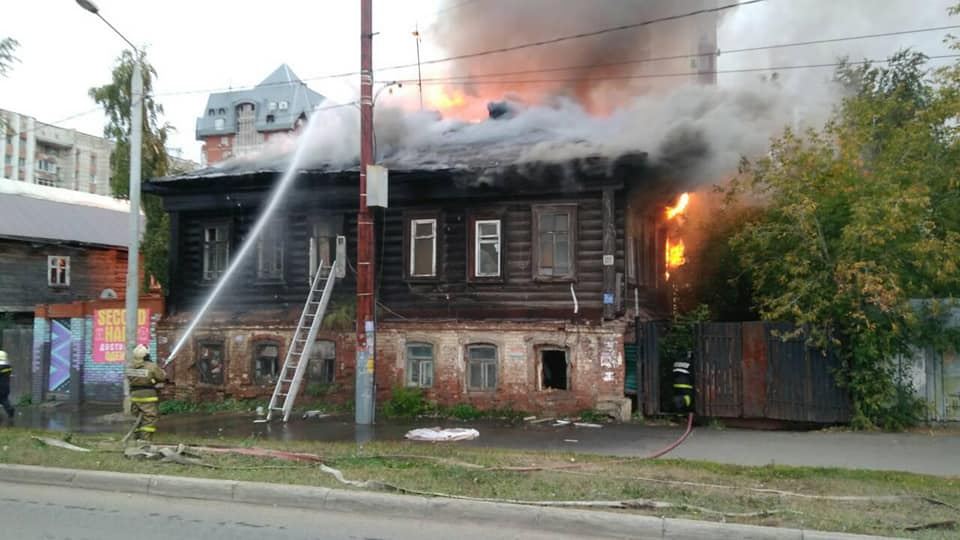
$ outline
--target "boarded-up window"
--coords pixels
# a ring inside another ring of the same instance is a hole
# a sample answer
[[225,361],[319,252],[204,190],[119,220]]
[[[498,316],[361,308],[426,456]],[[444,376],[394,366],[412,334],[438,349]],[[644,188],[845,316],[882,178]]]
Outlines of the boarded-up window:
[[499,277],[501,272],[500,263],[501,237],[501,220],[476,220],[475,225],[475,277]]
[[572,279],[575,274],[574,268],[575,260],[574,248],[576,239],[576,206],[534,206],[533,211],[533,236],[535,240],[534,251],[534,277],[542,279]]
[[198,374],[199,382],[204,384],[221,385],[224,383],[225,362],[224,355],[224,346],[222,341],[213,342],[211,341],[204,341],[199,344],[198,358],[196,364]]
[[468,345],[467,350],[468,378],[467,385],[469,390],[488,391],[497,389],[497,350],[495,346],[491,345]]
[[436,273],[436,259],[437,219],[412,219],[410,223],[410,277],[434,277]]
[[317,340],[314,344],[311,350],[310,359],[308,367],[308,379],[311,383],[324,385],[333,383],[335,379],[336,353],[336,346],[335,342],[328,340]]
[[426,343],[409,343],[406,348],[407,362],[407,386],[432,388],[434,376],[434,366],[433,345]]
[[70,257],[60,256],[48,256],[48,285],[54,287],[66,287],[70,285]]
[[254,353],[253,362],[253,379],[255,384],[262,385],[269,385],[275,383],[280,370],[280,347],[278,342],[266,340],[256,342],[253,349]]
[[203,233],[203,280],[216,280],[225,272],[229,255],[228,227],[225,225],[204,226]]

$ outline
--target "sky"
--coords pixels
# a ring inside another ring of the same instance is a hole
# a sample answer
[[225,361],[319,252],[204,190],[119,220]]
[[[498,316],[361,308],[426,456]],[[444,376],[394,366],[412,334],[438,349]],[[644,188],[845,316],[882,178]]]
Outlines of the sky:
[[[162,2],[97,0],[102,15],[133,42],[144,47],[159,76],[155,83],[156,100],[165,107],[165,119],[176,128],[170,144],[184,158],[200,161],[200,143],[194,140],[195,118],[203,113],[208,91],[252,86],[285,62],[312,88],[337,102],[353,101],[357,92],[359,77],[308,80],[323,75],[355,71],[359,63],[359,4],[354,0],[167,0]],[[954,0],[768,0],[758,4],[741,6],[725,15],[718,30],[719,70],[832,62],[838,57],[882,59],[903,47],[912,47],[932,55],[950,53],[942,41],[945,31],[726,55],[724,50],[810,40],[960,24],[960,18],[948,18],[946,9]],[[94,134],[102,133],[104,117],[87,94],[87,89],[109,82],[112,64],[126,44],[95,16],[81,9],[73,0],[33,0],[8,3],[0,20],[0,35],[20,40],[19,62],[5,79],[0,79],[0,106],[48,122]],[[425,61],[450,54],[431,38],[431,24],[458,11],[458,21],[481,25],[492,12],[519,1],[543,4],[543,9],[563,9],[564,3],[588,0],[374,0],[374,67],[417,62],[414,28],[422,31],[421,56]],[[786,83],[813,90],[830,76],[828,70],[783,71]],[[718,75],[718,85],[756,84],[758,73]],[[382,101],[414,102],[416,89],[408,85],[382,97]],[[377,74],[378,80],[417,77],[415,69]],[[424,66],[424,77],[445,75],[448,65]],[[509,45],[529,40],[521,34]],[[601,10],[604,0],[592,0]]]

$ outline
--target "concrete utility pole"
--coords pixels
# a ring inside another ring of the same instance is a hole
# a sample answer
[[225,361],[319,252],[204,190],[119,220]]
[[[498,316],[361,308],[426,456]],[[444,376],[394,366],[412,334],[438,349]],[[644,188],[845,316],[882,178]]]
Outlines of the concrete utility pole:
[[[130,214],[125,303],[125,337],[127,361],[131,360],[132,351],[137,344],[139,283],[140,208],[141,176],[142,127],[143,117],[143,81],[141,69],[142,52],[99,13],[98,7],[90,0],[75,0],[82,8],[96,15],[132,48],[135,55],[131,81],[131,127],[130,140],[129,191]],[[124,377],[124,409],[129,411],[129,385]]]
[[360,169],[360,201],[357,230],[357,296],[356,321],[357,334],[355,412],[356,424],[372,424],[375,401],[374,374],[375,357],[374,342],[374,251],[373,218],[367,204],[367,168],[373,162],[373,99],[372,92],[373,82],[372,59],[372,0],[361,0],[361,42],[360,107],[361,135],[360,148],[361,152]]

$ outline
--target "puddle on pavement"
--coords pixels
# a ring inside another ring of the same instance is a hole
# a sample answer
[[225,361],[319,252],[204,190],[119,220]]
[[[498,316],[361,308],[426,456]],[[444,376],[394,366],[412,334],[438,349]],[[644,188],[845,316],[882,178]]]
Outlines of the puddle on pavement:
[[[253,423],[258,417],[252,413],[219,413],[215,414],[189,414],[161,417],[157,430],[163,434],[181,436],[186,443],[192,437],[241,439],[250,438],[289,441],[353,441],[359,443],[374,441],[402,441],[406,432],[413,428],[436,427],[467,427],[479,430],[480,439],[445,444],[554,451],[588,452],[619,455],[635,455],[674,439],[682,429],[671,427],[653,427],[634,424],[608,424],[601,428],[553,427],[550,423],[534,424],[487,420],[466,422],[427,418],[410,421],[379,420],[372,426],[355,425],[352,416],[343,416],[305,419],[294,416],[289,422]],[[19,408],[15,424],[19,427],[65,432],[94,433],[125,433],[132,422],[119,413],[116,405],[47,405]]]

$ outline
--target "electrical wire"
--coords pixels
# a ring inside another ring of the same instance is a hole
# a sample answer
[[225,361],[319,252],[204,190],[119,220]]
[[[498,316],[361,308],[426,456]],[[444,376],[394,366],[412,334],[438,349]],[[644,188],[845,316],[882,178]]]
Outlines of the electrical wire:
[[[575,78],[533,79],[515,80],[477,80],[467,77],[423,79],[423,84],[445,85],[454,84],[491,84],[508,85],[531,84],[564,83],[599,81],[607,81],[666,78],[738,73],[781,71],[835,67],[846,65],[852,65],[848,62],[826,63],[745,68],[722,70],[698,71],[652,74],[645,74],[614,76],[602,76]],[[936,60],[958,58],[960,54],[947,54],[928,56],[928,60]],[[876,60],[866,59],[864,63],[890,63],[889,59]],[[402,80],[403,83],[416,82],[409,80]]]
[[919,33],[948,30],[960,28],[960,25],[951,25],[908,30],[821,39],[750,47],[691,54],[663,56],[628,60],[531,69],[505,72],[483,73],[463,75],[470,78],[489,77],[570,71],[584,69],[594,69],[606,67],[649,63],[653,62],[705,57],[718,57],[723,55],[815,45],[905,35]]

